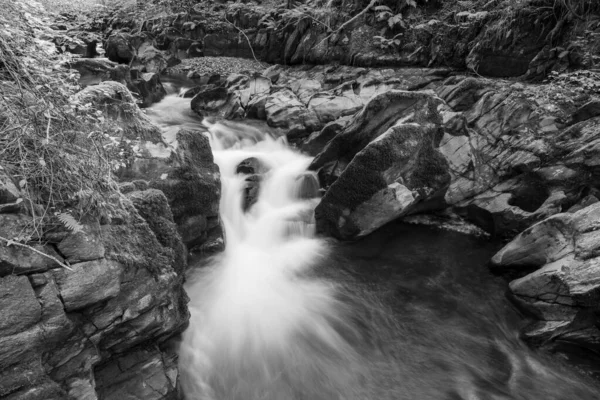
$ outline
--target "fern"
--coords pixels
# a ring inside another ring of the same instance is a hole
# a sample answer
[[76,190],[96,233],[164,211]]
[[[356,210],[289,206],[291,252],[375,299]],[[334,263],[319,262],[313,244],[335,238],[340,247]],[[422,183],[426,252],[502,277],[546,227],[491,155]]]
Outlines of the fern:
[[59,220],[66,228],[75,233],[82,232],[84,227],[70,214],[66,213],[59,213],[58,212],[57,217]]

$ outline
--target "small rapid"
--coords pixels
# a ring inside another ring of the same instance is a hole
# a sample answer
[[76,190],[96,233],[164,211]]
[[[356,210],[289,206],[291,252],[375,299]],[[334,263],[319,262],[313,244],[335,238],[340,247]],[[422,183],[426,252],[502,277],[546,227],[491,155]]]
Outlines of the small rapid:
[[[466,236],[423,227],[393,223],[352,244],[335,243],[315,236],[314,209],[320,198],[316,176],[306,170],[312,159],[288,147],[281,134],[258,122],[202,121],[191,113],[188,99],[179,98],[176,84],[165,99],[148,110],[149,117],[163,128],[166,142],[182,127],[200,130],[209,137],[222,182],[220,213],[226,240],[225,252],[194,265],[186,283],[191,319],[180,344],[179,361],[182,387],[186,400],[507,400],[592,400],[600,398],[597,384],[563,363],[525,345],[517,334],[523,320],[504,297],[506,282],[489,274],[485,265],[499,245]],[[259,177],[238,172],[238,166],[251,158],[261,167]],[[247,201],[249,180],[258,184],[258,193],[249,205]]]
[[[283,140],[268,136],[245,138],[231,144],[240,132],[222,123],[207,124],[214,151],[215,162],[220,166],[222,185],[221,217],[226,237],[226,249],[191,279],[187,287],[190,298],[191,322],[183,337],[180,362],[183,372],[183,387],[189,399],[322,399],[349,398],[347,391],[360,373],[360,357],[348,339],[360,335],[349,318],[349,309],[339,300],[337,284],[315,277],[313,270],[328,254],[329,249],[325,241],[314,237],[313,209],[318,199],[300,195],[310,158],[289,149]],[[236,173],[237,165],[249,158],[257,160],[266,171],[261,177],[257,201],[244,213],[242,206],[246,176]]]

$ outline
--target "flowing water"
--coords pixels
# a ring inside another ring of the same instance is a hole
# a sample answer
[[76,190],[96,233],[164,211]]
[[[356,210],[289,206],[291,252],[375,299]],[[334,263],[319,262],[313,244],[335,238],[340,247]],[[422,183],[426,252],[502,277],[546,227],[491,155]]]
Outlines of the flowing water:
[[[342,245],[314,236],[313,208],[319,200],[313,175],[305,171],[312,159],[288,148],[278,133],[258,123],[202,122],[189,110],[189,100],[177,97],[177,85],[172,84],[169,96],[148,110],[149,116],[163,128],[168,142],[179,127],[199,129],[209,136],[222,181],[221,217],[227,239],[225,252],[195,265],[186,286],[190,301],[191,320],[181,342],[180,361],[183,389],[187,400],[334,400],[343,399],[409,400],[599,399],[600,392],[594,382],[555,359],[527,348],[518,338],[520,318],[504,297],[506,282],[489,274],[485,264],[499,246],[473,238],[427,228],[394,223],[357,242]],[[239,162],[251,157],[258,159],[266,171],[260,180],[257,202],[243,212],[245,177],[235,172]]]

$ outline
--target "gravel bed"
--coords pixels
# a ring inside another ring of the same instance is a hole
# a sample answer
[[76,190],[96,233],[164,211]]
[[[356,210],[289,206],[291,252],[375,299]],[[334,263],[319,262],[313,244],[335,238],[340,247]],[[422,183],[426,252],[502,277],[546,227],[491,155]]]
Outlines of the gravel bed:
[[174,67],[170,68],[169,73],[174,74],[185,74],[194,71],[200,75],[220,74],[222,76],[226,76],[233,73],[239,73],[245,71],[256,72],[260,72],[269,67],[270,65],[266,63],[261,63],[251,59],[231,57],[199,57],[182,60],[182,63]]

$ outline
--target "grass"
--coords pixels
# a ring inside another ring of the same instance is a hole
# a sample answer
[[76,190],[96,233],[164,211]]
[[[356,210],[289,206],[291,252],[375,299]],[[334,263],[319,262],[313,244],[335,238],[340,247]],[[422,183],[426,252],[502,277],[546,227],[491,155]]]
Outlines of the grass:
[[78,104],[71,99],[79,89],[77,73],[59,66],[70,56],[58,54],[52,45],[36,38],[49,29],[44,21],[45,10],[35,2],[27,0],[0,0],[3,12],[0,16],[0,169],[12,178],[21,190],[22,196],[19,200],[33,219],[34,226],[30,235],[19,239],[23,242],[41,239],[45,231],[61,225],[58,217],[66,213],[80,219],[90,215],[98,216],[106,214],[116,207],[115,199],[119,198],[117,186],[112,174],[113,160],[106,139],[113,126],[102,120],[101,113],[90,104]]

